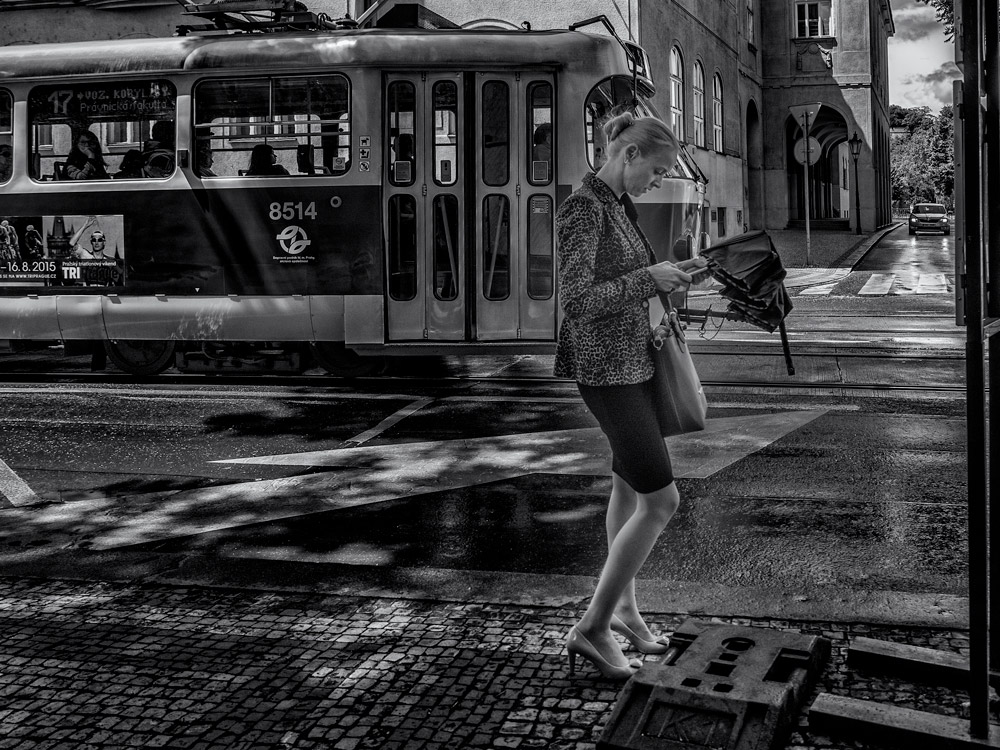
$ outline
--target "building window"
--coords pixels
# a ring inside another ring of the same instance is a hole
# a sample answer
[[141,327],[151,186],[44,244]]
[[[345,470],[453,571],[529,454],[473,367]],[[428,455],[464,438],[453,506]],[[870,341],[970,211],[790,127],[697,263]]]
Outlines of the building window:
[[681,141],[685,140],[683,99],[684,91],[684,75],[683,60],[678,47],[672,47],[670,61],[670,94],[671,120],[670,124],[675,136]]
[[752,49],[756,50],[756,43],[755,20],[753,4],[754,0],[747,0],[746,9],[746,37],[748,44]]
[[726,208],[720,206],[717,210],[717,234],[719,238],[727,236]]
[[796,2],[797,37],[823,37],[832,35],[831,8],[831,0],[820,0],[816,2]]
[[700,62],[696,60],[693,70],[693,96],[694,142],[696,146],[704,148],[706,144],[705,115],[705,78],[704,69]]
[[713,139],[715,152],[723,153],[724,149],[723,136],[723,89],[721,75],[715,74],[713,81]]

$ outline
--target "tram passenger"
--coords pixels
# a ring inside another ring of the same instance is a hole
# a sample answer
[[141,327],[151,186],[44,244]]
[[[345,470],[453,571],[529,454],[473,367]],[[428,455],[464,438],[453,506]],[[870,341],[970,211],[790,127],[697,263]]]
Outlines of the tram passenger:
[[174,171],[175,161],[175,147],[174,120],[157,120],[151,126],[151,138],[144,143],[143,154],[143,174],[148,177],[159,178],[168,176]]
[[257,176],[290,175],[285,167],[277,163],[277,155],[272,146],[268,144],[258,144],[253,147],[249,166],[245,176]]
[[606,519],[609,553],[588,608],[566,637],[571,669],[578,655],[589,661],[606,677],[626,680],[640,663],[626,659],[612,632],[621,634],[642,654],[661,654],[667,651],[667,641],[651,632],[640,613],[635,594],[635,578],[659,536],[677,510],[680,500],[654,404],[653,365],[649,352],[650,328],[647,299],[658,293],[686,289],[707,265],[703,258],[653,264],[629,199],[659,186],[679,156],[680,146],[672,131],[657,117],[636,118],[628,112],[609,119],[603,128],[608,140],[606,163],[561,205],[556,216],[561,302],[565,316],[560,330],[554,374],[575,379],[584,401],[608,439],[612,450],[612,488]]
[[12,149],[10,144],[0,144],[0,183],[6,182],[10,179],[12,170]]
[[214,162],[214,155],[210,139],[210,132],[206,129],[199,129],[197,134],[196,149],[196,173],[201,177],[214,177],[218,176],[212,169]]
[[77,136],[76,142],[66,160],[65,169],[66,177],[73,180],[104,179],[110,179],[99,140],[90,130],[81,130]]
[[532,157],[533,161],[540,161],[551,162],[551,143],[552,127],[550,123],[543,123],[536,128],[533,135],[533,150]]
[[113,179],[123,179],[140,178],[144,176],[143,166],[144,168],[145,158],[138,149],[130,149],[125,153],[119,166],[119,171],[113,175]]

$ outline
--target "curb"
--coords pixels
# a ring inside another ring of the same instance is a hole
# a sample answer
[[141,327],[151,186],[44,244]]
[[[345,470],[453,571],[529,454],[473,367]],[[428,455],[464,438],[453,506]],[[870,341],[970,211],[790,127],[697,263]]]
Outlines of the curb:
[[903,222],[893,222],[865,238],[851,248],[843,255],[838,258],[833,264],[834,267],[849,267],[853,270],[855,266],[861,262],[870,250],[878,244],[885,235],[903,225]]

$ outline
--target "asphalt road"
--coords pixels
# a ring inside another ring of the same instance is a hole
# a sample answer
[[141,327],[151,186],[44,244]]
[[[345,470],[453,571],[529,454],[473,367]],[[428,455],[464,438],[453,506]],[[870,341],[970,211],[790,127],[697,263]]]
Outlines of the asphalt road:
[[[421,378],[215,385],[205,380],[170,380],[134,385],[94,382],[17,383],[17,367],[84,372],[87,362],[46,352],[6,359],[5,409],[0,419],[1,565],[14,574],[203,581],[249,585],[325,587],[333,592],[531,603],[577,603],[588,596],[604,556],[603,512],[609,487],[607,446],[571,383],[548,380],[550,356],[442,358]],[[658,611],[819,619],[853,613],[861,621],[963,626],[966,613],[965,429],[960,330],[954,327],[949,290],[879,296],[858,294],[878,270],[856,270],[831,280],[818,275],[792,291],[797,313],[789,322],[797,375],[786,374],[777,336],[733,326],[691,339],[712,407],[707,431],[670,441],[683,501],[681,509],[641,573],[640,596]],[[899,274],[913,268],[925,246],[939,248],[940,238],[889,237],[866,262]],[[946,242],[923,273],[945,273]]]

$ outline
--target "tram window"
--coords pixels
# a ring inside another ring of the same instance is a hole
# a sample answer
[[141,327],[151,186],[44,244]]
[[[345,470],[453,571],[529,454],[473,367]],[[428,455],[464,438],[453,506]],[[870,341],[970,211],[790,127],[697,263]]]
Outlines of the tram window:
[[[585,130],[588,161],[596,171],[606,162],[607,144],[602,126],[611,118],[625,111],[631,111],[638,116],[658,115],[650,100],[641,95],[636,97],[633,91],[632,79],[624,76],[616,76],[604,80],[591,91],[585,103]],[[669,176],[677,176],[680,167],[676,165]]]
[[458,92],[457,85],[450,81],[438,81],[433,88],[433,103],[435,138],[434,143],[434,179],[438,185],[454,185],[457,180],[457,155],[458,151],[457,134],[457,110]]
[[529,168],[529,183],[537,185],[549,184],[552,178],[553,128],[552,105],[552,86],[548,83],[543,82],[529,84],[527,91],[529,122],[529,141],[532,145]]
[[458,294],[458,256],[459,238],[458,234],[459,220],[458,199],[453,195],[441,195],[434,199],[434,294],[438,300],[455,300]]
[[9,92],[0,89],[0,183],[6,182],[11,178],[12,166],[12,99]]
[[507,184],[509,177],[510,124],[509,117],[509,89],[506,83],[501,81],[490,81],[483,84],[482,93],[482,119],[483,181],[489,186],[501,186]]
[[393,154],[389,169],[389,179],[391,184],[404,186],[413,184],[415,178],[414,169],[416,156],[414,127],[415,119],[415,87],[410,81],[395,81],[390,84],[387,91],[387,101],[389,136],[389,152]]
[[509,202],[507,197],[502,195],[488,195],[483,201],[483,234],[482,238],[483,254],[483,296],[489,300],[502,300],[508,298],[510,291],[510,237]]
[[417,258],[416,205],[415,198],[410,195],[401,194],[390,197],[388,205],[388,257],[389,293],[393,300],[410,300],[415,298],[417,286]]
[[527,233],[528,237],[528,250],[527,291],[530,298],[540,300],[551,299],[553,292],[554,261],[553,252],[553,221],[552,200],[550,196],[542,194],[530,196]]
[[164,80],[131,80],[117,83],[75,82],[33,88],[29,96],[28,109],[32,130],[31,174],[34,179],[107,179],[113,177],[127,177],[139,179],[163,179],[173,174],[175,163],[174,122],[176,115],[176,93],[173,84]]
[[341,175],[349,169],[351,158],[350,88],[346,76],[331,75],[219,80],[204,81],[195,89],[196,152],[211,156],[211,165],[198,170],[203,177],[245,176],[254,146],[269,145],[276,155],[274,176],[295,175]]

